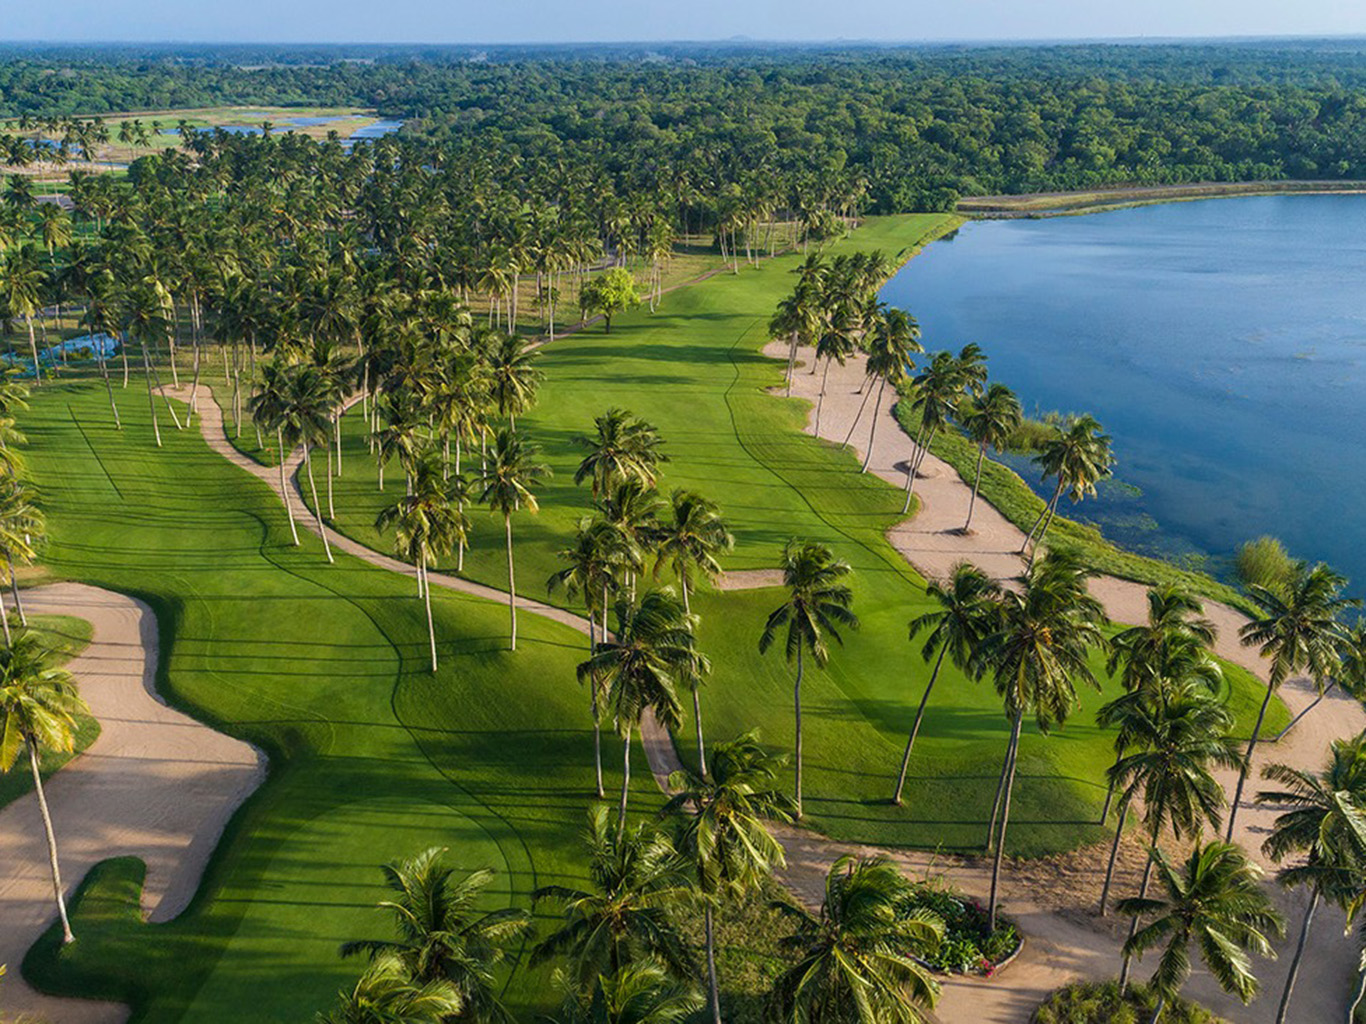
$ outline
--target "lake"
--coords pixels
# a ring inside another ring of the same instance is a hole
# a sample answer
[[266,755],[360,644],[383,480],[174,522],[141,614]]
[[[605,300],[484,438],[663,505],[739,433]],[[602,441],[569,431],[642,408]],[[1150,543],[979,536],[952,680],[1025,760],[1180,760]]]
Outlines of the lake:
[[[1280,536],[1296,557],[1326,561],[1355,580],[1354,593],[1366,589],[1366,371],[1366,195],[1238,198],[1171,204],[1054,219],[969,222],[951,238],[932,244],[885,285],[882,298],[915,314],[922,327],[927,351],[978,342],[989,355],[992,376],[1015,389],[1027,411],[1093,412],[1115,439],[1116,482],[1105,486],[1101,498],[1065,512],[1100,525],[1108,538],[1146,554],[1199,562],[1224,577],[1239,543],[1264,533]],[[1026,460],[1011,460],[1032,485],[1039,481]]]

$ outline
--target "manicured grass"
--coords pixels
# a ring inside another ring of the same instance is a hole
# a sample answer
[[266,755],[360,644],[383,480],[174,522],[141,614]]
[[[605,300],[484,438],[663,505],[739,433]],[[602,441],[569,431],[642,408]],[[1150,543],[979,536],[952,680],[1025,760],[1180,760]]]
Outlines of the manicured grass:
[[[54,574],[137,595],[158,613],[163,650],[159,690],[176,705],[264,748],[272,755],[270,778],[231,823],[190,909],[171,924],[143,925],[135,908],[140,869],[114,864],[93,881],[75,910],[76,945],[30,956],[26,974],[47,989],[131,1000],[137,1021],[237,1021],[248,1003],[262,1020],[310,1020],[360,968],[335,956],[342,939],[386,935],[388,922],[371,906],[383,897],[377,865],[432,845],[448,846],[454,865],[498,869],[491,903],[527,906],[531,888],[582,875],[578,840],[591,787],[591,732],[573,669],[582,647],[574,631],[527,615],[517,654],[504,652],[505,611],[499,605],[440,591],[434,595],[443,664],[435,677],[425,671],[425,624],[409,580],[343,557],[329,567],[315,537],[293,548],[280,506],[269,490],[209,450],[195,431],[176,432],[163,420],[164,449],[154,448],[145,405],[125,391],[123,433],[113,430],[101,384],[44,386],[23,419],[35,479],[43,491],[53,537],[46,558]],[[554,1004],[547,974],[522,972],[512,977],[509,1000],[526,1019]],[[642,771],[632,800],[643,813],[660,805],[652,780]],[[620,747],[608,741],[606,754],[617,764]]]
[[[30,615],[29,620],[30,629],[37,634],[56,657],[58,665],[64,663],[77,655],[88,646],[92,633],[91,624],[85,620],[65,615]],[[74,749],[72,753],[56,752],[45,752],[39,761],[42,774],[45,780],[90,745],[99,735],[99,725],[91,716],[81,715],[77,718]],[[33,789],[31,771],[25,753],[8,772],[0,775],[0,809]]]
[[[900,515],[900,489],[859,471],[853,455],[802,434],[804,406],[766,393],[782,379],[782,363],[761,356],[770,311],[792,284],[793,256],[671,294],[654,316],[640,310],[620,319],[608,335],[598,328],[557,341],[544,350],[545,385],[536,410],[519,420],[556,474],[541,492],[541,513],[515,518],[521,587],[539,596],[590,497],[571,480],[581,452],[572,439],[591,429],[593,417],[615,404],[632,410],[658,426],[672,455],[659,488],[692,487],[720,502],[737,535],[737,547],[725,564],[734,570],[773,566],[784,541],[793,536],[825,540],[854,567],[855,608],[864,623],[835,652],[828,672],[810,672],[804,685],[806,720],[806,808],[811,826],[839,838],[896,845],[974,849],[982,843],[1007,730],[1002,709],[989,683],[970,683],[952,669],[943,674],[914,756],[905,807],[887,804],[907,729],[928,670],[906,638],[906,622],[928,608],[923,582],[883,536]],[[1045,739],[1030,730],[1024,743],[1009,847],[1016,853],[1036,856],[1074,847],[1104,835],[1094,824],[1103,798],[1102,773],[1112,757],[1109,737],[1094,726],[1095,709],[1117,691],[1109,686],[1104,696],[1087,692],[1068,726]],[[791,672],[776,653],[761,658],[756,645],[766,614],[783,599],[777,590],[698,594],[693,607],[702,617],[700,641],[716,666],[702,705],[709,735],[722,739],[757,725],[768,743],[790,750],[793,740]],[[392,542],[373,531],[374,515],[404,486],[396,467],[390,467],[385,494],[378,491],[358,412],[347,417],[343,476],[336,484],[338,527],[386,552]],[[939,216],[875,218],[839,245],[899,253],[954,222]],[[476,510],[476,537],[465,568],[474,579],[505,586],[501,524]],[[1260,695],[1245,675],[1235,675],[1235,710],[1246,729]],[[691,726],[677,737],[686,757],[691,755]],[[477,466],[478,452],[466,452],[465,467]]]
[[[1048,532],[1047,545],[1076,551],[1086,563],[1106,573],[1151,585],[1173,583],[1210,598],[1251,611],[1248,600],[1232,588],[1203,573],[1186,570],[1165,561],[1134,554],[1107,541],[1095,527],[1066,518],[1060,511],[1068,506],[1065,501]],[[988,458],[983,465],[980,495],[1024,532],[1033,528],[1046,503],[1012,468]],[[955,428],[938,432],[930,447],[934,454],[950,464],[967,482],[973,479],[977,458],[977,448]],[[904,429],[913,437],[918,433],[919,417],[908,401],[897,402],[895,412]]]

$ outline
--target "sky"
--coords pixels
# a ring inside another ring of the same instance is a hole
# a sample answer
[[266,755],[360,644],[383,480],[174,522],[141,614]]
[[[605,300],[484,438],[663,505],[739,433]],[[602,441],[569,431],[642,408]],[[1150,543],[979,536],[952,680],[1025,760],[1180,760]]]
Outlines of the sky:
[[1366,3],[1361,0],[1081,0],[649,0],[211,0],[0,0],[0,39],[62,41],[345,42],[485,43],[755,39],[805,41],[842,39],[888,41],[1308,35],[1366,35]]

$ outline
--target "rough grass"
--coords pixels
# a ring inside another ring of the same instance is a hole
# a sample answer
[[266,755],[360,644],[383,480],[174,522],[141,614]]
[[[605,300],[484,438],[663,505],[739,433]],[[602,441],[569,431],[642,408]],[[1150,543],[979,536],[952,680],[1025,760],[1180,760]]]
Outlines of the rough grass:
[[[504,652],[505,611],[502,606],[444,592],[434,594],[443,665],[436,677],[425,670],[425,624],[408,580],[344,557],[329,567],[315,537],[293,548],[280,505],[267,488],[209,450],[197,433],[163,426],[166,448],[153,447],[146,406],[124,391],[122,434],[112,428],[101,385],[77,384],[41,388],[23,422],[53,532],[47,560],[54,574],[137,595],[156,609],[164,644],[159,689],[174,704],[269,751],[270,778],[231,822],[191,909],[169,924],[145,925],[137,912],[138,873],[116,865],[92,880],[76,911],[77,945],[32,956],[25,973],[45,989],[131,1000],[137,1021],[240,1021],[244,995],[269,1020],[309,1020],[360,968],[335,955],[341,940],[385,935],[388,923],[372,907],[382,896],[378,864],[438,844],[462,870],[489,865],[499,872],[489,903],[527,906],[533,887],[582,875],[579,836],[591,786],[591,733],[573,672],[580,640],[571,630],[527,616],[517,654]],[[508,999],[523,1017],[549,1008],[545,976],[513,975]],[[632,799],[643,813],[660,804],[651,779],[642,771]],[[617,762],[620,748],[609,741],[606,755]]]

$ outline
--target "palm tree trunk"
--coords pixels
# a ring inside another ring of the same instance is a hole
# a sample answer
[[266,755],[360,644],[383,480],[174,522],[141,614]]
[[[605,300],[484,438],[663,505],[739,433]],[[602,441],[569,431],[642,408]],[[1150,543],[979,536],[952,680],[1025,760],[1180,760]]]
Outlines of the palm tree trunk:
[[1241,765],[1233,799],[1230,805],[1228,823],[1226,833],[1226,842],[1232,842],[1236,818],[1247,776],[1267,710],[1274,691],[1272,686],[1268,682],[1266,695],[1262,703],[1247,750]]
[[8,612],[5,610],[2,592],[0,592],[0,622],[3,626],[3,630],[5,641],[7,646],[12,644],[11,626],[9,621]]
[[797,354],[799,337],[798,332],[794,331],[791,335],[789,346],[789,356],[786,377],[786,397],[790,397],[793,376],[795,371],[795,365]]
[[874,448],[874,442],[883,394],[886,384],[885,376],[879,384],[872,421],[870,427],[867,448],[861,470],[863,474],[867,472]]
[[979,453],[976,465],[974,482],[971,494],[969,508],[963,529],[964,534],[969,532],[975,508],[975,504],[978,496],[986,448],[986,444],[980,444]]
[[294,545],[298,547],[300,543],[290,501],[288,483],[285,471],[285,453],[283,442],[282,428],[277,427],[277,446],[279,457],[279,469],[282,497],[286,510]]
[[799,820],[802,816],[803,776],[803,741],[801,691],[804,664],[803,659],[804,647],[799,643],[797,655],[797,670],[794,689],[795,729],[795,794],[796,816]]
[[1015,772],[1016,760],[1022,725],[1022,715],[1018,713],[1014,716],[1008,754],[1008,772],[1006,776],[999,833],[993,864],[988,915],[988,935],[996,931],[1000,872],[1004,854]]
[[1288,1008],[1315,913],[1320,900],[1320,892],[1318,886],[1313,886],[1311,893],[1310,903],[1305,913],[1298,941],[1278,1008],[1275,1024],[1285,1024]]
[[1165,1007],[1166,995],[1160,995],[1149,1024],[1159,1024],[1160,1019],[1164,1011]]
[[631,727],[628,722],[623,738],[623,775],[619,809],[619,817],[617,834],[618,842],[624,836],[630,779]]
[[30,764],[36,793],[45,830],[49,854],[54,894],[62,926],[64,943],[70,943],[74,938],[69,922],[60,874],[57,843],[43,786],[38,756],[37,747],[31,739],[27,742]]
[[1104,917],[1107,913],[1107,905],[1119,848],[1126,823],[1129,806],[1127,798],[1121,809],[1109,857],[1099,905],[1099,916]]
[[35,337],[32,318],[29,314],[25,314],[25,320],[31,348],[31,354],[34,370],[34,375],[35,386],[41,386],[41,371]]
[[820,424],[823,407],[823,402],[826,391],[826,385],[831,359],[827,357],[820,388],[813,432],[815,436],[820,437]]
[[114,420],[116,430],[121,430],[121,423],[113,392],[102,342],[95,347],[99,357],[99,366],[106,389]]
[[1359,979],[1353,1000],[1346,1013],[1345,1024],[1355,1024],[1358,1007],[1366,996],[1366,970],[1359,970]]
[[[590,710],[593,723],[596,794],[600,800],[604,797],[603,773],[601,747],[601,716],[598,695],[598,683],[596,678],[589,679]],[[589,616],[589,637],[590,659],[595,656],[597,644],[596,635],[596,617],[590,603],[588,610]]]
[[867,385],[871,380],[871,374],[866,374],[863,383],[858,390],[863,396],[856,414],[842,443],[841,448],[847,448],[866,407],[867,400],[872,396],[873,389]]
[[905,501],[902,515],[908,514],[911,506],[915,482],[924,459],[933,440],[934,430],[930,430],[924,433],[923,444],[919,444],[919,450],[913,459],[913,464],[908,468]]
[[1057,484],[1053,497],[1046,504],[1025,538],[1019,551],[1020,554],[1024,554],[1037,531],[1044,521],[1056,501],[1060,498],[1063,486],[1061,479]]
[[14,562],[10,552],[7,548],[4,552],[8,569],[10,587],[21,624],[27,628],[28,624],[19,589],[17,585],[17,579]]
[[316,523],[323,542],[327,559],[330,564],[334,562],[323,519],[312,467],[311,459],[312,443],[304,445],[304,463],[312,497]]
[[946,642],[941,647],[930,679],[925,689],[909,734],[891,803],[900,806],[902,793],[911,755],[931,692],[934,686],[947,650],[948,646]]
[[713,1024],[721,1024],[719,1001],[719,987],[716,967],[714,925],[714,912],[711,904],[707,903],[704,907],[704,928],[708,976],[709,996],[709,1004]]
[[515,583],[513,549],[513,538],[510,513],[505,518],[505,527],[507,551],[508,580],[509,584],[508,591],[510,618],[510,650],[516,651],[517,628]]
[[157,417],[152,382],[150,363],[145,340],[141,343],[151,418],[154,431],[155,443],[158,448],[163,447]]
[[[1141,882],[1138,898],[1142,900],[1146,897],[1154,864],[1154,858],[1150,850],[1145,867]],[[1119,980],[1119,988],[1122,996],[1127,990],[1128,980],[1132,964],[1132,957],[1125,953]],[[1140,917],[1134,914],[1130,924],[1126,944],[1138,930]],[[1152,848],[1156,847],[1158,830],[1154,829],[1152,835]]]
[[431,605],[429,572],[427,564],[427,557],[424,551],[422,556],[419,570],[423,581],[425,611],[429,634],[431,662],[431,670],[434,675],[438,669],[436,639]]

